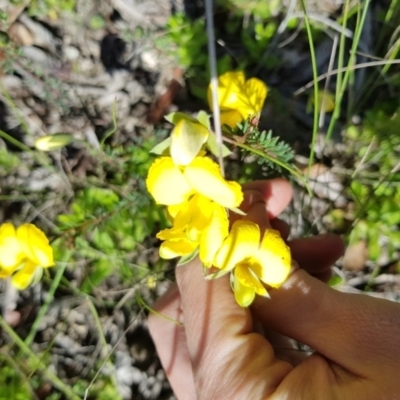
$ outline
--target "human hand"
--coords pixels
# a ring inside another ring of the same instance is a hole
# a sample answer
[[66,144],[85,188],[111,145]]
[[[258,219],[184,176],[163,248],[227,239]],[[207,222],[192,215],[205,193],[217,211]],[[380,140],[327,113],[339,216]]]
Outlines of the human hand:
[[[199,261],[195,260],[191,264],[177,269],[177,283],[153,306],[157,312],[183,323],[178,325],[157,314],[149,315],[149,327],[163,365],[174,391],[179,399],[293,399],[297,400],[354,399],[396,399],[400,386],[398,376],[400,369],[400,305],[371,297],[338,292],[321,282],[329,278],[331,264],[343,253],[343,243],[335,235],[321,235],[316,237],[294,240],[289,243],[293,258],[300,266],[279,289],[269,290],[271,299],[258,297],[251,310],[240,308],[234,300],[228,277],[208,281],[204,279]],[[280,230],[283,237],[287,236],[288,229],[281,221],[274,219],[286,206],[291,196],[290,185],[281,179],[264,182],[255,182],[244,188],[252,191],[246,197],[244,206],[247,211],[246,219],[251,219],[263,229],[270,227],[266,207],[273,227]],[[288,337],[308,345],[316,351],[311,355],[297,351]]]

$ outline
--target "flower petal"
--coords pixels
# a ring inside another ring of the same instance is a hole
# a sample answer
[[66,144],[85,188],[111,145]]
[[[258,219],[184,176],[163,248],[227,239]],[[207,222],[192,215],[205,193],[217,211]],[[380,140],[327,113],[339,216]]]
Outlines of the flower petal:
[[204,229],[200,238],[199,249],[199,257],[200,259],[206,267],[211,267],[214,261],[215,256],[222,244],[224,240],[228,235],[229,229],[229,222],[227,212],[225,208],[213,202],[213,214],[208,226]]
[[214,203],[209,199],[204,196],[200,195],[194,195],[188,204],[190,204],[188,213],[190,217],[186,229],[188,239],[194,241],[199,242],[201,235],[205,229],[209,226],[213,213],[213,207]]
[[[218,86],[217,90],[218,96],[218,103],[221,109],[234,109],[237,102],[237,94],[240,93],[240,89],[245,81],[245,76],[242,70],[235,72],[228,72],[219,76],[218,81]],[[208,94],[207,92],[208,102],[211,110],[213,110],[212,93],[212,88],[211,83],[208,88]]]
[[158,204],[169,205],[174,205],[182,203],[187,200],[192,192],[192,189],[179,168],[174,163],[171,157],[162,157],[155,160],[150,167],[146,181],[147,188]]
[[[268,89],[264,82],[256,78],[251,78],[245,82],[244,90],[248,99],[248,106],[249,110],[254,114],[259,114],[263,107],[267,93]],[[249,116],[247,114],[246,118]]]
[[[221,123],[226,124],[235,129],[237,123],[245,119],[254,115],[259,116],[263,106],[267,93],[267,86],[260,80],[256,78],[246,79],[243,71],[228,72],[220,76],[218,80],[218,101],[221,111]],[[208,91],[208,102],[212,110],[212,90],[210,84]]]
[[190,254],[197,248],[198,244],[190,241],[185,238],[179,239],[173,239],[165,241],[161,244],[159,251],[160,257],[164,259],[169,259]]
[[10,277],[15,270],[13,269],[6,269],[0,268],[0,279],[5,279],[9,277]]
[[289,274],[291,267],[291,255],[289,247],[286,244],[281,237],[279,232],[272,229],[266,230],[256,257],[258,258],[259,264],[252,265],[252,268],[261,281],[273,287],[278,287],[285,281]]
[[245,80],[245,75],[243,71],[229,71],[219,76],[218,81],[219,85],[223,87],[228,87],[234,86],[238,88],[242,87],[245,83],[246,79]]
[[251,305],[251,304],[254,300],[255,296],[255,291],[252,287],[244,286],[234,275],[233,282],[233,287],[234,295],[235,299],[239,306],[243,307],[247,307]]
[[179,229],[174,227],[162,230],[156,234],[156,237],[161,240],[179,239],[187,237],[186,236],[186,234],[183,229]]
[[[172,221],[176,216],[178,214],[182,207],[182,204],[175,204],[167,207],[168,216],[170,221]],[[185,203],[184,201],[183,205]]]
[[4,269],[8,269],[13,270],[18,267],[18,266],[26,256],[23,249],[20,244],[14,226],[10,223],[5,223],[0,226],[0,266]]
[[260,236],[260,229],[258,225],[252,222],[244,220],[235,221],[228,236],[223,243],[217,254],[214,262],[214,266],[223,270],[231,270],[238,264],[244,261],[257,252],[259,246]]
[[184,166],[190,164],[199,153],[202,147],[207,140],[210,132],[207,128],[200,123],[191,121],[187,119],[181,119],[175,126],[171,133],[171,139],[170,154],[175,164]]
[[221,205],[228,208],[235,208],[239,206],[243,199],[243,193],[241,187],[238,183],[231,181],[226,181],[222,176],[218,164],[206,157],[198,157],[193,160],[193,162],[184,169],[184,174],[190,184],[194,190]]
[[175,217],[173,223],[174,228],[186,230],[189,239],[197,242],[201,233],[209,223],[213,212],[212,201],[206,197],[199,194],[196,194],[190,198],[189,201],[185,202],[180,205],[181,208]]
[[55,133],[55,134],[43,136],[35,140],[34,145],[38,150],[45,151],[50,151],[59,149],[67,145],[73,141],[73,136],[69,134]]
[[24,251],[26,255],[34,264],[44,267],[54,266],[53,250],[49,243],[49,241],[44,232],[32,224],[24,224],[19,226],[16,232],[17,236]]
[[12,276],[11,281],[12,285],[18,289],[18,290],[22,290],[26,288],[31,284],[35,277],[36,273],[41,274],[43,269],[33,262],[28,259],[23,268],[18,271]]
[[237,265],[234,271],[235,277],[242,285],[251,288],[258,294],[262,296],[268,296],[268,292],[262,284],[257,276],[250,267],[249,263],[241,263]]
[[226,111],[222,111],[221,114],[220,118],[221,122],[222,125],[226,124],[232,128],[236,128],[238,123],[239,123],[244,119],[240,113],[238,111],[234,110],[228,110]]

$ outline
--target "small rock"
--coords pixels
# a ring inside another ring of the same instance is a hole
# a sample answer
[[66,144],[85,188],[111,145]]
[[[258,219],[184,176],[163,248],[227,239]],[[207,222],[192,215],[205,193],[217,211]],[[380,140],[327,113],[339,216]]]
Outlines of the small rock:
[[64,54],[66,59],[70,61],[73,61],[78,59],[80,55],[80,53],[78,49],[76,47],[72,46],[66,46],[64,49]]
[[141,53],[140,58],[142,68],[150,72],[159,72],[160,68],[159,67],[159,59],[160,59],[158,50],[153,49],[149,49],[151,50],[144,51]]
[[8,34],[9,32],[9,37],[19,45],[30,46],[34,44],[34,39],[28,28],[26,26],[19,22],[15,22],[10,28]]
[[162,381],[153,376],[151,376],[146,379],[143,380],[139,385],[138,390],[141,395],[146,399],[158,399],[162,389]]
[[348,271],[357,272],[363,270],[363,269],[368,258],[368,250],[366,242],[364,240],[360,240],[360,241],[354,244],[349,246],[346,250],[343,260],[343,268]]

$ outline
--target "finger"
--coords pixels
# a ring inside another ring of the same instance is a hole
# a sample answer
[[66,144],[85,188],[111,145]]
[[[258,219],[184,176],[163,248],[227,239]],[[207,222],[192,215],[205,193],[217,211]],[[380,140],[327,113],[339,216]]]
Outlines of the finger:
[[278,218],[273,218],[275,219],[270,220],[270,223],[272,228],[277,230],[280,232],[281,236],[286,241],[290,233],[290,228],[288,224],[284,221]]
[[266,204],[266,208],[268,215],[270,219],[274,218],[280,214],[284,210],[291,200],[292,196],[292,187],[286,180],[279,178],[276,179],[257,181],[246,183],[243,187],[243,191],[254,191],[259,192],[262,196]]
[[254,203],[247,213],[242,219],[254,222],[258,224],[260,228],[260,231],[263,232],[267,229],[271,229],[271,224],[267,212],[266,214],[265,204],[263,203]]
[[[344,253],[344,243],[338,236],[331,234],[326,234],[313,237],[296,239],[288,243],[291,249],[292,257],[294,260],[299,261],[299,267],[304,269],[313,276],[323,282],[327,282],[331,275],[331,265]],[[293,366],[297,365],[307,357],[307,353],[299,351],[297,346],[293,344],[293,340],[281,335],[270,329],[268,322],[263,321],[260,325],[265,333],[265,336],[274,347],[276,357],[282,360],[290,362]],[[257,313],[254,318],[257,320]]]
[[291,249],[292,258],[297,261],[299,267],[304,269],[313,276],[323,281],[327,281],[331,274],[331,267],[344,253],[345,248],[343,240],[339,236],[332,234],[325,234],[321,235],[291,240],[288,244]]
[[170,288],[153,306],[153,313],[150,314],[148,320],[148,327],[164,370],[167,376],[173,390],[179,399],[184,399],[191,400],[196,398],[196,394],[190,359],[187,346],[184,326],[181,324],[183,317],[180,303],[180,294],[175,283]]
[[378,371],[381,376],[398,368],[398,354],[400,354],[400,305],[363,295],[357,295],[338,292],[299,269],[287,280],[281,288],[270,291],[271,299],[257,298],[253,310],[256,317],[263,325],[268,327],[308,345],[330,360],[354,374],[366,378],[372,378]]
[[263,335],[271,344],[274,348],[274,352],[276,357],[281,360],[288,362],[291,366],[296,366],[309,357],[309,353],[304,351],[300,351],[298,342],[271,329],[266,329],[262,328]]
[[[321,280],[326,281],[330,278],[332,265],[344,252],[344,243],[337,235],[329,234],[325,234],[312,237],[294,240],[289,243],[292,255],[292,259],[296,261],[300,267],[305,269],[311,274]],[[270,222],[265,211],[262,203],[255,203],[243,218],[257,223],[260,227],[261,231],[272,227],[272,221]],[[276,219],[274,225],[281,225],[281,230],[284,230],[284,223]]]
[[[260,192],[252,190],[247,190],[249,191],[244,191],[244,198],[240,206],[241,211],[243,211],[246,215],[253,206],[258,203],[262,205],[262,214],[266,214],[266,206],[265,201],[263,196]],[[231,225],[237,220],[243,218],[243,215],[233,211],[230,211],[229,217]],[[274,202],[271,203],[274,204]]]
[[258,334],[253,332],[253,324],[249,310],[240,308],[236,303],[227,277],[209,281],[204,279],[200,263],[196,260],[188,265],[178,268],[176,273],[178,285],[181,297],[187,343],[195,382],[198,395],[203,399],[220,398],[267,398],[292,368],[288,363],[276,359],[272,347],[265,338]]
[[[287,203],[281,205],[283,209],[279,211],[278,205],[276,204],[279,200],[272,197],[267,205],[265,202],[265,198],[261,192],[253,190],[244,190],[244,199],[240,207],[241,210],[247,214],[251,208],[257,203],[260,203],[264,206],[256,211],[263,215],[270,216],[271,219],[271,213],[268,213],[268,209],[272,207],[273,210],[279,213],[283,210]],[[286,239],[289,235],[290,229],[287,223],[277,218],[273,218],[271,221],[271,226],[275,229],[280,231],[283,238]],[[232,223],[239,219],[248,219],[247,215],[244,218],[242,215],[232,212],[231,211],[230,219]],[[253,218],[258,217],[253,213]]]
[[240,209],[245,213],[247,213],[252,206],[257,203],[261,203],[265,204],[265,200],[263,196],[259,191],[253,190],[244,190],[243,193],[244,197],[242,202],[240,206]]

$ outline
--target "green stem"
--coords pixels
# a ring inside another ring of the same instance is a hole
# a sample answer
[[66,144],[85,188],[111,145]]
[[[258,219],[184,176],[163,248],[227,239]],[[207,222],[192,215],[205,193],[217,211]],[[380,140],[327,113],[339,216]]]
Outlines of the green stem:
[[223,137],[223,140],[234,145],[250,152],[268,160],[280,166],[288,171],[297,178],[302,181],[311,196],[311,192],[306,181],[299,171],[292,168],[283,162],[275,158],[270,156],[262,151],[254,148],[248,145],[233,140],[225,137]]
[[350,1],[346,0],[344,12],[343,16],[342,29],[340,36],[339,48],[338,57],[338,71],[336,83],[335,102],[335,108],[333,114],[339,110],[340,110],[340,104],[337,100],[338,96],[339,97],[341,85],[342,85],[343,73],[346,71],[343,71],[344,61],[344,56],[346,36],[345,33],[347,26],[347,22],[349,18],[349,5]]
[[310,51],[311,60],[313,77],[314,95],[314,104],[313,125],[313,129],[311,145],[309,160],[308,168],[310,169],[314,161],[315,145],[317,138],[318,133],[319,117],[319,109],[318,104],[319,104],[318,81],[318,75],[316,57],[312,34],[311,27],[304,0],[301,0],[301,4],[304,14],[304,19],[306,28]]
[[[326,140],[330,140],[329,139],[333,132],[334,127],[340,115],[340,108],[350,75],[353,70],[352,68],[347,68],[343,77],[343,81],[339,86],[339,79],[337,86],[338,90],[337,95],[335,101],[335,106],[327,133]],[[363,4],[364,9],[359,23],[357,23],[357,27],[353,41],[349,59],[348,66],[352,66],[355,62],[358,46],[368,10],[369,4],[371,0],[366,0]],[[345,13],[347,9],[347,1],[346,3],[346,8]],[[341,69],[341,65],[339,65],[339,69]]]
[[8,91],[2,82],[0,80],[0,89],[8,105],[14,113],[19,122],[28,136],[29,132],[29,128],[23,117],[21,116],[21,112],[15,104]]
[[24,341],[27,346],[30,346],[36,334],[42,319],[47,312],[52,301],[53,301],[55,292],[57,290],[66,268],[66,262],[62,263],[56,270],[56,274],[52,282],[47,296],[44,303],[41,307],[28,335],[27,336]]
[[[87,302],[92,315],[94,319],[95,323],[99,336],[100,341],[104,350],[107,351],[108,344],[104,335],[103,328],[96,309],[89,297],[87,297]],[[86,398],[92,385],[95,381],[103,368],[105,364],[110,364],[109,358],[115,349],[115,345],[110,352],[109,352],[96,373],[93,379],[89,385],[86,390],[85,397]],[[111,380],[115,388],[118,386],[115,374],[111,374]],[[110,370],[113,370],[112,365],[110,365]]]
[[14,138],[12,136],[1,130],[0,131],[0,137],[6,140],[23,151],[32,152],[32,151],[30,148]]
[[1,327],[15,344],[16,344],[21,351],[37,364],[38,368],[42,373],[52,384],[55,387],[63,393],[65,397],[71,400],[81,400],[80,396],[79,396],[67,385],[63,382],[53,373],[51,371],[36,354],[31,351],[31,350],[13,329],[8,325],[4,319],[0,315],[0,325]]

